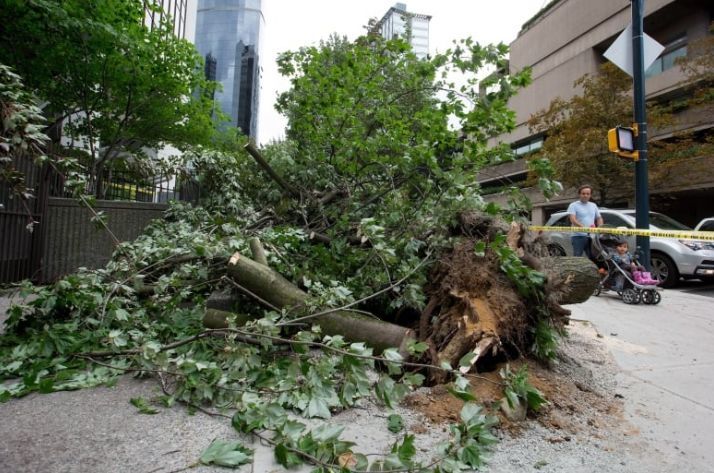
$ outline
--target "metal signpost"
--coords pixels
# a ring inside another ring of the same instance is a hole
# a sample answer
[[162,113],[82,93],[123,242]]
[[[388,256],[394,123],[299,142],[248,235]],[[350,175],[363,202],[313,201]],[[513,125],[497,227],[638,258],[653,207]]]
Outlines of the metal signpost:
[[[634,107],[634,123],[631,131],[635,146],[633,150],[622,146],[621,138],[627,136],[621,132],[628,130],[619,127],[610,133],[611,151],[616,146],[618,155],[635,160],[635,182],[636,228],[649,230],[648,154],[647,149],[647,130],[645,100],[645,70],[661,53],[664,47],[643,33],[644,0],[631,0],[632,10],[632,23],[603,55],[633,77]],[[641,256],[640,262],[649,270],[650,266],[650,245],[649,236],[638,236],[636,240]]]

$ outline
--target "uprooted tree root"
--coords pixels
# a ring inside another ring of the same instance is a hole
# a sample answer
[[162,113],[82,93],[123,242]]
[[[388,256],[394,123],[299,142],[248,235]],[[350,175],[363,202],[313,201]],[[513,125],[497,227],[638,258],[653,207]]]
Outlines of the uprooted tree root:
[[[427,339],[437,352],[437,365],[444,361],[455,366],[464,355],[481,344],[480,358],[486,356],[489,350],[495,355],[504,343],[526,353],[528,340],[527,333],[532,323],[526,305],[499,267],[500,263],[493,254],[478,257],[473,250],[475,241],[467,239],[455,247],[452,253],[445,257],[434,271],[435,293],[432,297],[438,301],[439,308]],[[437,382],[441,379],[441,374],[435,374]]]
[[[461,369],[463,373],[475,366],[478,371],[487,370],[500,360],[517,358],[532,352],[537,325],[542,323],[559,332],[568,321],[569,311],[559,304],[577,301],[588,297],[597,281],[592,264],[582,258],[555,260],[547,257],[547,248],[542,240],[527,232],[524,226],[516,223],[510,225],[482,213],[471,212],[460,215],[460,226],[453,231],[461,236],[459,242],[433,268],[427,293],[431,297],[419,323],[419,337],[430,345],[430,363],[437,365],[445,363],[456,366],[462,363]],[[525,293],[520,290],[513,276],[524,278],[537,271],[544,272],[545,276],[539,290]],[[432,383],[446,382],[444,371],[430,372]],[[470,353],[470,357],[464,363],[463,358]],[[571,286],[578,286],[574,292]]]

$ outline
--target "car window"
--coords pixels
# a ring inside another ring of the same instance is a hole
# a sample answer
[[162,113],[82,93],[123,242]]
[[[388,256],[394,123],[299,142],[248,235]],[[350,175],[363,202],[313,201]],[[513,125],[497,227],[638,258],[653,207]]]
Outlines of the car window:
[[[663,214],[655,212],[649,212],[649,219],[650,227],[667,230],[692,230],[691,228]],[[636,212],[632,211],[627,211],[622,213],[631,216],[634,220],[636,217]]]
[[650,225],[661,229],[680,230],[691,230],[691,228],[665,215],[653,212],[650,212],[649,221],[650,219]]
[[701,231],[714,231],[714,220],[710,220],[703,223],[699,229]]
[[611,227],[632,227],[625,219],[620,216],[616,214],[608,213],[603,212],[602,214],[604,225]]
[[571,225],[568,214],[566,214],[556,220],[552,223],[552,226],[559,226],[570,227]]

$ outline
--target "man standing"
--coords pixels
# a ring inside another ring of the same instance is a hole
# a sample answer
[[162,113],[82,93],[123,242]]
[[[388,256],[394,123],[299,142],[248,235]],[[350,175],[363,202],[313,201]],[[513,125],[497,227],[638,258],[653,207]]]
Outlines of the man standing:
[[[570,204],[567,211],[572,226],[588,228],[602,225],[603,221],[597,205],[590,201],[592,194],[592,187],[588,185],[583,185],[578,188],[579,200]],[[584,251],[588,258],[592,259],[590,242],[590,238],[587,233],[579,232],[574,232],[571,238],[574,256],[582,256]]]

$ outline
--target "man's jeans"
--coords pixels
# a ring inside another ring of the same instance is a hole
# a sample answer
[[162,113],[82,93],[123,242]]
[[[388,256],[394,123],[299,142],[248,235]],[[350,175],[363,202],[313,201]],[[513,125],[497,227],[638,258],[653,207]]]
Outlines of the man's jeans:
[[585,235],[586,236],[572,236],[571,241],[573,249],[574,256],[582,256],[584,251],[588,259],[592,259],[591,246],[591,240],[589,236]]

